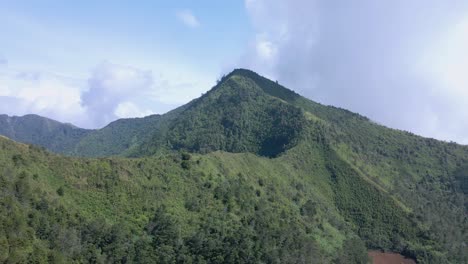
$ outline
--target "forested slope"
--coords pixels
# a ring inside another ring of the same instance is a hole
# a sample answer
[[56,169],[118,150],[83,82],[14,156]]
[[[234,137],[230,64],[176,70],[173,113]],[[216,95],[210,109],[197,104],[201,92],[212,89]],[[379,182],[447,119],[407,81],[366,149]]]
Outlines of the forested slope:
[[78,128],[70,124],[65,124],[43,117],[36,115],[27,115],[20,117],[15,116],[11,117],[6,115],[0,115],[0,134],[7,137],[20,142],[35,144],[45,147],[53,152],[62,153],[69,151],[83,138],[87,135],[93,131],[89,130]]

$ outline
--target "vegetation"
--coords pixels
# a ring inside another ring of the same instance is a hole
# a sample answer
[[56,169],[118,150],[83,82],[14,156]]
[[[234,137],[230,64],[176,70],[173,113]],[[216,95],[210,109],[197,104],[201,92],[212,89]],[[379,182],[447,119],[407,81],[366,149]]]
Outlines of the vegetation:
[[[290,175],[291,179],[285,179],[281,174],[290,169],[279,164],[272,164],[271,160],[248,154],[213,153],[205,156],[181,154],[139,159],[102,159],[96,160],[59,157],[32,146],[20,145],[1,138],[1,174],[0,203],[2,210],[0,221],[1,261],[9,263],[27,262],[71,262],[204,263],[237,263],[241,262],[292,263],[327,263],[339,258],[343,247],[352,245],[343,244],[347,232],[351,239],[357,239],[335,210],[325,212],[326,206],[319,196],[310,191],[298,192],[299,185],[307,190],[312,181],[302,181],[299,175]],[[189,161],[191,166],[186,170],[179,165]],[[21,157],[22,163],[12,163],[13,157]],[[255,171],[250,170],[255,164],[261,166]],[[365,247],[360,252],[365,255]]]
[[298,140],[306,124],[306,120],[301,110],[266,94],[250,79],[235,75],[227,79],[188,107],[169,125],[168,129],[155,134],[148,143],[142,145],[141,152],[137,155],[159,153],[162,149],[183,150],[194,152],[207,153],[218,150],[233,152],[249,152],[264,156],[274,157],[294,145]]
[[[102,157],[98,159],[65,157],[52,154],[39,147],[20,144],[0,137],[0,261],[10,263],[32,262],[213,263],[366,263],[368,249],[397,252],[416,259],[420,263],[467,263],[468,259],[466,246],[468,226],[467,213],[468,147],[424,138],[405,132],[386,128],[348,111],[312,102],[285,88],[248,70],[236,70],[224,78],[207,94],[165,115],[136,119],[119,120],[100,130],[89,131],[62,149],[35,142],[53,151],[79,156]],[[42,140],[51,132],[44,132]]]
[[80,140],[90,133],[92,133],[92,130],[81,129],[69,124],[65,124],[46,118],[35,115],[26,115],[22,117],[10,117],[6,115],[0,115],[0,135],[2,135],[17,141],[27,143],[39,145],[58,153],[64,153],[71,150]]

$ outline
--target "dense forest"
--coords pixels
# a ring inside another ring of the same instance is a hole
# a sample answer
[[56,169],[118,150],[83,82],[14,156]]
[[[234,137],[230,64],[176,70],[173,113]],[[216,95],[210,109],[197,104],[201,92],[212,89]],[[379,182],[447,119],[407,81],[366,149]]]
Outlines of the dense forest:
[[34,145],[22,144],[0,137],[0,262],[15,263],[274,263],[367,263],[367,251],[371,249],[401,253],[422,263],[466,263],[468,259],[466,244],[467,238],[468,147],[420,137],[407,132],[390,129],[376,124],[364,117],[346,110],[315,103],[278,84],[247,70],[239,69],[222,78],[214,88],[199,98],[166,114],[137,119],[119,120],[100,130],[83,130],[69,125],[34,117],[34,122],[3,116],[1,133],[9,138]]

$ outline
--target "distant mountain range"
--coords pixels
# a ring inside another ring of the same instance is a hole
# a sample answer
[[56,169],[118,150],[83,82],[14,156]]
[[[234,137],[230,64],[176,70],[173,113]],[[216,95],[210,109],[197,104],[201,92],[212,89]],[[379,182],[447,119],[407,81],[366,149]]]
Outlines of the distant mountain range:
[[0,262],[41,258],[46,261],[168,263],[366,263],[366,250],[385,250],[399,253],[423,263],[468,263],[467,239],[468,147],[421,137],[379,125],[360,115],[346,110],[313,102],[284,87],[249,70],[237,69],[221,79],[215,87],[199,98],[166,114],[118,120],[101,129],[87,130],[34,115],[19,117],[0,116],[0,134],[15,141],[41,146],[62,156],[50,153],[34,146],[24,145],[0,138],[0,166],[3,170],[0,179],[0,227],[0,246],[9,250],[0,251]]

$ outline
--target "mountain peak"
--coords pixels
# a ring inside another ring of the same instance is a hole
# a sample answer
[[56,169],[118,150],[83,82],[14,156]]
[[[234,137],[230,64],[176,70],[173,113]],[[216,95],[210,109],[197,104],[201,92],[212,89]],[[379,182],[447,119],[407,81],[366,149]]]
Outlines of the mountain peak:
[[161,130],[153,136],[149,143],[144,144],[146,154],[152,154],[161,149],[181,150],[204,153],[220,150],[230,152],[249,152],[268,157],[276,157],[288,149],[296,145],[304,130],[306,119],[301,109],[288,102],[295,93],[249,70],[243,69],[237,69],[223,77],[213,89],[203,96],[195,100],[171,122],[167,125],[167,129]]
[[219,82],[220,84],[228,80],[234,76],[238,76],[250,79],[259,87],[265,92],[271,96],[276,97],[283,100],[288,102],[292,102],[301,97],[301,96],[292,90],[289,89],[278,83],[278,81],[273,81],[251,70],[242,68],[237,68],[227,75],[222,78]]
[[242,68],[236,68],[227,75],[230,76],[237,75],[244,76],[248,76],[255,75],[259,77],[261,77],[260,75],[253,71],[248,69]]

